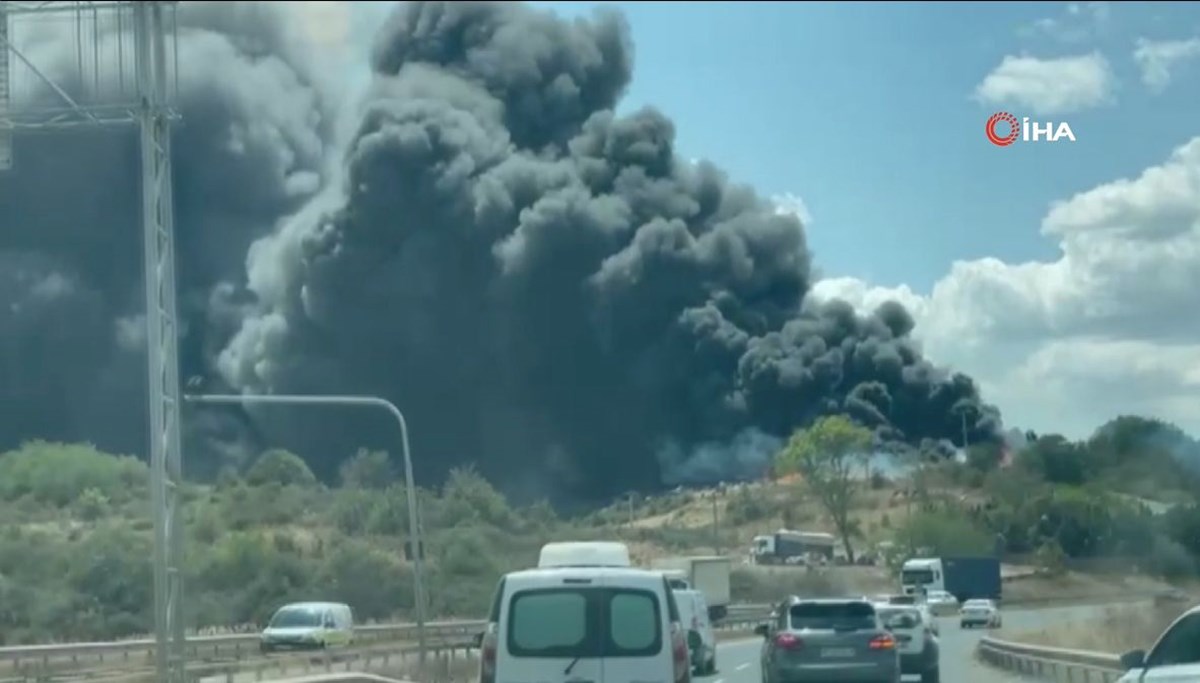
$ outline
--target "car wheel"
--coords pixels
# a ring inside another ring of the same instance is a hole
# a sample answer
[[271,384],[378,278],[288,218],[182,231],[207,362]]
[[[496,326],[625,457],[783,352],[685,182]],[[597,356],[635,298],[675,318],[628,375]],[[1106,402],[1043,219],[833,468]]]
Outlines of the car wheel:
[[936,668],[922,672],[921,677],[921,683],[939,683],[940,679],[940,669]]

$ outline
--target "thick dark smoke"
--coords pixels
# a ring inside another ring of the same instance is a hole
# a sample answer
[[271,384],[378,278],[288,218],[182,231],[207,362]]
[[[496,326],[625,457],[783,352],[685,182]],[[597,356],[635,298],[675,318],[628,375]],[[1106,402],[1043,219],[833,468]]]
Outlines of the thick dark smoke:
[[[632,46],[624,19],[611,12],[573,23],[519,4],[405,3],[382,28],[370,55],[375,77],[332,191],[314,200],[332,116],[298,54],[263,9],[258,23],[236,22],[216,4],[189,16],[197,31],[186,66],[225,77],[197,80],[183,105],[189,125],[177,132],[177,192],[184,300],[189,322],[184,373],[207,376],[209,387],[258,392],[379,394],[396,401],[408,418],[419,479],[429,481],[452,466],[471,461],[514,494],[597,498],[623,490],[758,475],[780,438],[824,413],[848,413],[877,430],[881,440],[961,439],[964,417],[971,442],[996,437],[999,421],[969,378],[933,368],[910,339],[914,321],[897,303],[862,318],[841,301],[820,305],[805,300],[813,279],[802,223],[707,163],[691,164],[675,154],[673,122],[652,108],[619,118],[613,111],[632,75]],[[132,147],[110,144],[81,157],[75,140],[43,141],[46,157],[73,155],[67,169],[28,167],[0,183],[0,200],[12,206],[18,229],[0,233],[0,283],[15,282],[20,314],[0,313],[8,362],[19,418],[0,427],[3,444],[34,435],[81,438],[141,451],[141,379],[132,317],[140,310],[134,185],[122,193],[96,190],[96,167],[133,170]],[[381,415],[273,408],[248,415],[189,413],[196,430],[188,456],[213,463],[218,442],[232,454],[266,443],[294,448],[326,476],[360,445],[391,448],[396,428]],[[120,385],[122,418],[96,414],[96,394]],[[94,200],[63,205],[69,193],[90,193]]]

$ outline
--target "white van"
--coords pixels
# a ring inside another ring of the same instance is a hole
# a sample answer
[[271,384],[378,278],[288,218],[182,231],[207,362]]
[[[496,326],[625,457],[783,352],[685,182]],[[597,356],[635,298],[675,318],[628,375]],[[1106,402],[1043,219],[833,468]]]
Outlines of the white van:
[[281,649],[322,649],[348,646],[353,640],[353,617],[351,608],[344,603],[307,602],[284,605],[275,612],[260,636],[260,649],[265,652]]
[[676,601],[662,573],[632,568],[605,566],[574,566],[524,570],[504,575],[496,590],[485,632],[479,636],[480,658],[480,683],[563,681],[570,683],[691,683],[691,670],[687,642]]
[[681,622],[687,631],[689,649],[694,673],[698,675],[713,675],[716,671],[716,657],[717,645],[714,632],[709,617],[707,601],[701,591],[673,589],[673,593],[680,612]]

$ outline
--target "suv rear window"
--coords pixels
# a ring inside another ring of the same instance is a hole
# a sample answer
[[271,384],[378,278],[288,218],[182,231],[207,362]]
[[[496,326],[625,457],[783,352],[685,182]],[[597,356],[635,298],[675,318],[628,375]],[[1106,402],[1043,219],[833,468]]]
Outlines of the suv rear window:
[[793,629],[843,630],[857,630],[875,628],[875,611],[872,605],[864,602],[847,602],[845,603],[800,603],[790,607],[790,617]]
[[662,609],[659,599],[653,592],[638,589],[570,587],[520,591],[513,595],[508,615],[507,649],[515,657],[648,657],[660,653],[663,647],[662,626]]

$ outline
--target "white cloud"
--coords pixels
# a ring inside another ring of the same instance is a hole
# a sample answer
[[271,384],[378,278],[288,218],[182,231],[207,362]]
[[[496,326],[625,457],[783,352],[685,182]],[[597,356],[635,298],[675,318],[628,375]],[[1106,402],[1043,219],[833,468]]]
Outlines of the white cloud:
[[1108,2],[1089,2],[1083,3],[1073,2],[1068,4],[1059,16],[1041,18],[1021,28],[1019,32],[1027,37],[1040,36],[1048,36],[1065,43],[1079,43],[1089,40],[1106,29],[1111,14]]
[[1133,55],[1134,59],[1140,68],[1143,82],[1152,92],[1162,92],[1170,83],[1173,69],[1183,63],[1200,57],[1200,37],[1184,40],[1152,41],[1139,37]]
[[802,224],[806,227],[812,225],[812,216],[807,206],[799,196],[789,192],[784,194],[776,195],[771,198],[775,205],[777,214],[791,214],[799,218]]
[[1097,106],[1112,102],[1116,79],[1108,62],[1098,51],[1078,56],[1044,59],[1027,56],[1005,56],[1001,62],[976,88],[973,98],[984,104],[1025,108],[1036,114],[1062,114]]
[[905,288],[883,289],[849,278],[820,281],[813,290],[816,298],[842,297],[864,311],[891,297],[909,306],[917,321],[916,334],[933,360],[958,368],[979,379],[989,400],[998,403],[1010,424],[1042,431],[1062,431],[1077,437],[1088,433],[1102,422],[1123,412],[1158,416],[1200,435],[1200,237],[1200,140],[1199,136],[1176,149],[1167,160],[1131,178],[1112,181],[1053,204],[1042,221],[1042,234],[1058,240],[1061,255],[1054,261],[1008,264],[993,258],[956,262],[926,297]]

